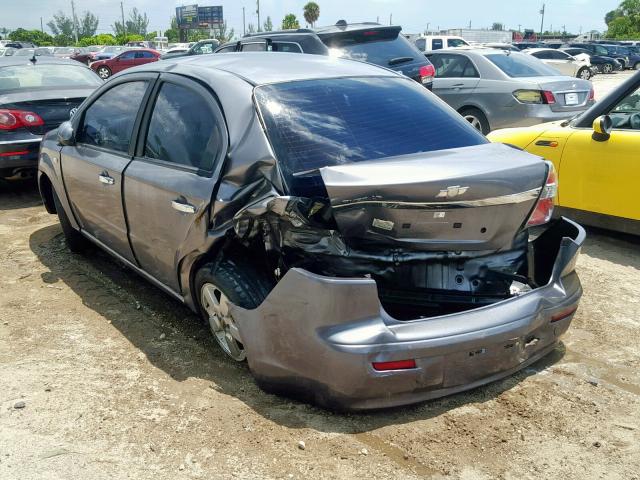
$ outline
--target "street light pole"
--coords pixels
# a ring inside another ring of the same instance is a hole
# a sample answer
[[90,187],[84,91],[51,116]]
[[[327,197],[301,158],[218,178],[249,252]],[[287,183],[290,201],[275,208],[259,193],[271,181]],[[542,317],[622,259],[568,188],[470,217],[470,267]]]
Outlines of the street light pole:
[[544,30],[544,20],[545,10],[545,6],[544,2],[541,11],[540,9],[541,19],[540,36],[542,40],[542,38]]
[[75,1],[71,0],[72,16],[74,33],[75,43],[78,43],[78,37],[77,20],[75,12],[75,7],[74,2]]
[[255,0],[257,1],[257,12],[256,10],[258,21],[258,25],[260,28],[261,23],[260,22],[260,4],[259,0]]
[[242,7],[243,17],[243,36],[246,35],[246,31],[245,16],[245,7]]

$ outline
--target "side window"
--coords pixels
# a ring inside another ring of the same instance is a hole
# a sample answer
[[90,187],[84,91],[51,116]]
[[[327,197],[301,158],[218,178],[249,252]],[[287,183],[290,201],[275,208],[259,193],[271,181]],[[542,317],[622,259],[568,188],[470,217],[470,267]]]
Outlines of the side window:
[[552,56],[553,59],[564,60],[570,60],[569,56],[563,52],[559,51],[553,51],[555,52],[551,52]]
[[640,88],[639,88],[625,97],[611,110],[610,114],[614,128],[628,130],[628,129],[640,131]]
[[426,39],[422,38],[420,38],[416,40],[415,43],[416,46],[419,50],[424,52],[426,49]]
[[120,59],[123,60],[130,60],[135,58],[137,52],[133,51],[129,51],[131,52],[127,52],[121,55],[120,54]]
[[259,43],[254,42],[250,43],[244,44],[242,46],[242,51],[245,52],[253,51],[254,52],[262,52],[266,51],[266,42],[261,42]]
[[535,52],[531,55],[539,59],[551,59],[550,52],[546,51],[538,51],[540,52]]
[[237,45],[233,45],[229,46],[220,49],[215,53],[222,53],[235,52],[236,46]]
[[443,43],[442,39],[433,39],[432,42],[432,50],[436,50],[444,48],[443,47]]
[[202,43],[204,44],[196,45],[193,50],[196,54],[208,54],[212,53],[214,49],[212,44],[210,43]]
[[273,42],[273,51],[293,53],[303,53],[302,50],[298,44],[290,42]]
[[118,85],[103,93],[85,112],[82,125],[80,129],[78,142],[125,153],[129,151],[129,146],[137,114],[147,88],[147,81],[136,81]]
[[474,67],[466,57],[461,55],[442,54],[437,56],[438,62],[433,64],[436,69],[436,77],[443,78],[477,77],[477,73]]
[[144,155],[149,158],[161,160],[184,166],[192,167],[202,170],[211,171],[216,157],[222,144],[222,130],[212,109],[207,101],[197,92],[183,86],[164,82],[157,97],[149,124],[145,146]]

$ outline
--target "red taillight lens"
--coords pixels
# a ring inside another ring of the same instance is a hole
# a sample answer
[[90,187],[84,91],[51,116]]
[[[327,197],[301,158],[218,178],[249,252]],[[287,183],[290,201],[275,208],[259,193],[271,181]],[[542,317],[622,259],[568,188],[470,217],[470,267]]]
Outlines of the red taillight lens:
[[419,73],[420,79],[422,84],[426,84],[432,82],[434,77],[435,77],[435,68],[431,65],[426,65],[421,67],[420,66]]
[[553,315],[551,319],[551,323],[557,322],[563,320],[567,318],[576,312],[578,307],[574,306],[567,309],[557,313]]
[[407,359],[409,360],[404,360],[384,362],[373,362],[372,364],[373,368],[377,371],[382,371],[401,370],[412,369],[416,368],[416,363],[414,359]]
[[595,100],[595,93],[594,88],[591,88],[589,95],[589,101]]
[[553,213],[557,191],[557,182],[555,170],[553,164],[547,161],[548,169],[547,179],[534,210],[527,223],[527,227],[542,225],[548,222],[551,218]]
[[556,102],[556,100],[554,94],[550,91],[542,91],[543,96],[546,104],[555,104]]
[[44,122],[40,116],[32,112],[17,110],[10,110],[0,109],[0,130],[14,130],[23,127],[31,127],[44,125]]

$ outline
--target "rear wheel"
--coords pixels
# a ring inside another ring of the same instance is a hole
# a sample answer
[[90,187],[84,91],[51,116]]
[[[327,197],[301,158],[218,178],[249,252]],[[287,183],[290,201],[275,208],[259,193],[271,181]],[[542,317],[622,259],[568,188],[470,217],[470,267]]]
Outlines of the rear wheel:
[[636,62],[638,63],[635,63],[634,68],[634,70],[640,70],[640,62]]
[[475,128],[482,133],[486,135],[490,132],[490,127],[487,119],[483,112],[476,108],[472,107],[462,108],[459,113]]
[[584,80],[588,80],[591,78],[592,74],[591,70],[586,67],[582,67],[578,72],[577,77]]
[[78,253],[84,251],[88,245],[88,241],[80,232],[73,228],[65,211],[55,191],[52,189],[53,200],[63,233],[67,244],[71,252]]
[[605,63],[603,66],[603,73],[608,74],[612,73],[613,69],[613,65],[609,63]]
[[224,258],[219,261],[204,264],[198,271],[195,278],[195,291],[198,296],[198,304],[201,316],[207,323],[215,339],[223,351],[230,357],[239,362],[246,360],[246,353],[240,333],[230,308],[233,304],[249,310],[258,307],[267,296],[271,288],[270,282],[246,261],[228,258]]
[[102,66],[97,69],[97,73],[102,79],[106,79],[110,77],[112,73],[110,69],[106,66]]

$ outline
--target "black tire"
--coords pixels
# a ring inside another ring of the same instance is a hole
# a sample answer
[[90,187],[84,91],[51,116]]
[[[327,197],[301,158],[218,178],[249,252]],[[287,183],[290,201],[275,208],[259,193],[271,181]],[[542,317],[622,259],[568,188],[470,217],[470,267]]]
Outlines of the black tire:
[[109,67],[105,66],[101,66],[97,68],[96,72],[104,81],[112,75],[112,73]]
[[640,62],[636,62],[638,63],[635,63],[633,68],[637,71],[638,70],[640,70]]
[[490,126],[488,121],[486,117],[482,111],[474,107],[467,107],[460,110],[459,113],[470,123],[482,133],[486,135],[491,131]]
[[584,67],[579,70],[576,77],[584,80],[588,80],[592,77],[592,73],[590,69],[588,67]]
[[608,63],[605,63],[602,68],[603,73],[608,74],[612,73],[614,69],[612,64]]
[[[223,314],[219,311],[211,313],[213,304],[226,304],[224,297],[230,302],[245,309],[252,309],[258,307],[268,295],[273,285],[263,273],[250,264],[248,260],[237,258],[223,257],[219,260],[207,263],[201,266],[196,273],[194,281],[194,296],[201,318],[209,327],[214,338],[218,343],[223,352],[233,359],[240,362],[246,360],[246,353],[243,345],[236,336],[230,334],[231,330],[221,327],[221,325],[236,324],[230,313]],[[215,292],[218,301],[207,301],[206,291]]]
[[90,242],[78,231],[73,228],[61,203],[55,191],[52,188],[52,194],[54,203],[56,210],[66,242],[70,251],[75,253],[79,253],[85,250]]

